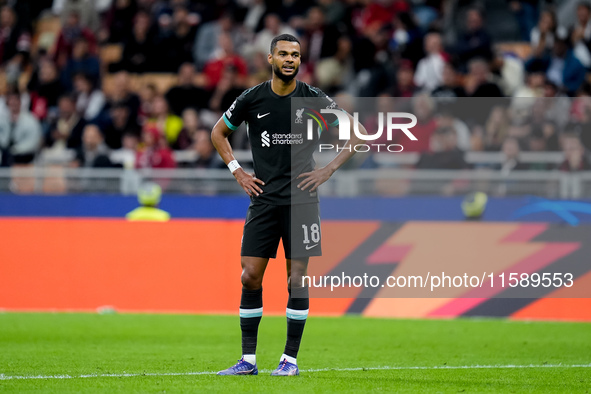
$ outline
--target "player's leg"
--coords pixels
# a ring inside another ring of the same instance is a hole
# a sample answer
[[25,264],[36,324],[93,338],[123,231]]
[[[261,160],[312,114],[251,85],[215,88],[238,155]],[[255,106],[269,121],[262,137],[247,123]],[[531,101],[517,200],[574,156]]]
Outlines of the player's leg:
[[265,270],[269,260],[268,258],[264,258],[247,256],[242,256],[241,260],[242,268],[242,273],[241,280],[243,285],[240,306],[240,324],[242,335],[242,356],[244,360],[254,365],[256,362],[256,350],[259,324],[261,320],[263,312],[262,287],[262,282]]
[[287,337],[284,352],[281,357],[279,367],[271,374],[275,376],[283,376],[298,375],[297,358],[309,310],[309,298],[308,287],[303,285],[303,277],[307,275],[309,256],[317,256],[321,254],[320,237],[320,222],[317,204],[306,204],[299,206],[293,206],[290,210],[288,236],[283,238],[286,255],[287,280],[289,296],[286,310],[287,328]]
[[242,357],[236,365],[218,373],[222,375],[239,375],[258,374],[256,363],[256,350],[259,324],[261,320],[263,311],[262,296],[262,283],[266,267],[270,258],[275,258],[279,237],[278,222],[273,219],[273,207],[265,205],[250,205],[243,235],[241,255],[242,276],[241,274],[242,292],[240,306],[240,324],[242,335]]

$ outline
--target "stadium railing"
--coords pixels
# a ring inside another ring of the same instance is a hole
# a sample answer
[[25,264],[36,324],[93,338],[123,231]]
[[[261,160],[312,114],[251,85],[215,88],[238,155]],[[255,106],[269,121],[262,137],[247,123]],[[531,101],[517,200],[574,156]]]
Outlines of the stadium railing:
[[[509,196],[532,195],[549,198],[561,198],[578,199],[591,197],[591,171],[571,173],[556,171],[516,171],[506,174],[491,169],[459,170],[421,170],[389,168],[344,170],[338,172],[319,190],[322,195],[351,197],[362,196],[433,195],[459,195],[473,191],[484,191],[493,196]],[[159,183],[167,193],[216,195],[221,194],[243,194],[242,190],[230,173],[224,169],[135,169],[110,169],[70,168],[52,165],[43,167],[0,168],[0,192],[49,194],[82,193],[134,194],[141,182],[149,180]]]
[[[399,153],[395,154],[387,153],[374,153],[373,158],[377,165],[388,167],[403,165],[414,165],[419,161],[420,153]],[[551,165],[553,167],[561,163],[564,159],[564,154],[561,152],[521,152],[519,156],[520,162],[526,164],[538,163]],[[504,159],[503,152],[466,152],[464,157],[467,163],[471,164],[477,167],[481,166],[501,164]],[[37,165],[42,166],[54,164],[66,164],[73,160],[76,154],[73,150],[61,150],[57,151],[43,150],[37,160]],[[174,151],[173,155],[177,163],[182,164],[189,164],[196,161],[198,157],[196,152],[191,150],[184,150],[180,151]],[[248,150],[234,150],[234,156],[241,162],[252,162],[252,153]],[[315,156],[316,160],[319,165],[324,165],[334,158],[334,153],[317,153]],[[123,156],[121,151],[113,151],[111,154],[111,161],[120,164]]]

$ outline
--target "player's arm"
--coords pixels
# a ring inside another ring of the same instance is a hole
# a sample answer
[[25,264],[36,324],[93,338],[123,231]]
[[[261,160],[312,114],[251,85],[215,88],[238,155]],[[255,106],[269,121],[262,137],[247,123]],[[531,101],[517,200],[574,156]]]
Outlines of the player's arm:
[[[330,163],[323,167],[310,172],[303,173],[298,176],[298,179],[302,179],[297,187],[303,190],[315,191],[317,187],[327,181],[332,175],[335,172],[356,153],[354,149],[348,150],[347,146],[354,146],[365,142],[357,136],[353,129],[355,123],[353,117],[347,113],[350,122],[351,128],[350,132],[351,138],[346,142],[345,146],[341,151]],[[367,131],[363,125],[359,122],[359,132],[362,134],[367,135]]]
[[263,181],[255,177],[255,175],[247,173],[243,169],[237,162],[233,154],[231,146],[228,140],[228,136],[233,132],[226,124],[223,118],[220,118],[213,128],[212,130],[211,137],[212,142],[218,153],[225,163],[229,167],[237,181],[249,196],[255,195],[256,196],[263,192],[259,185],[264,185]]

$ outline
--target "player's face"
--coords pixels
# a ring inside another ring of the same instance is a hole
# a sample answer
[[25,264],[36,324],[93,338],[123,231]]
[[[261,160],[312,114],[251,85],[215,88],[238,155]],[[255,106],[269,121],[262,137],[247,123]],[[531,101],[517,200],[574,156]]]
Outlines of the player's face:
[[294,79],[298,72],[301,61],[300,50],[300,45],[296,42],[282,41],[278,41],[273,53],[268,55],[268,62],[272,65],[274,74],[284,82],[288,82]]

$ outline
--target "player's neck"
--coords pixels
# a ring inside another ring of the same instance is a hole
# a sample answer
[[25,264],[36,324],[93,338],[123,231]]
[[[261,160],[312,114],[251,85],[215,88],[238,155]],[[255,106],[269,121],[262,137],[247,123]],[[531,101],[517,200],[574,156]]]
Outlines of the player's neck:
[[274,93],[280,96],[284,96],[290,94],[295,90],[296,86],[296,79],[294,78],[289,81],[290,82],[285,82],[279,78],[273,75],[271,82],[271,88]]

